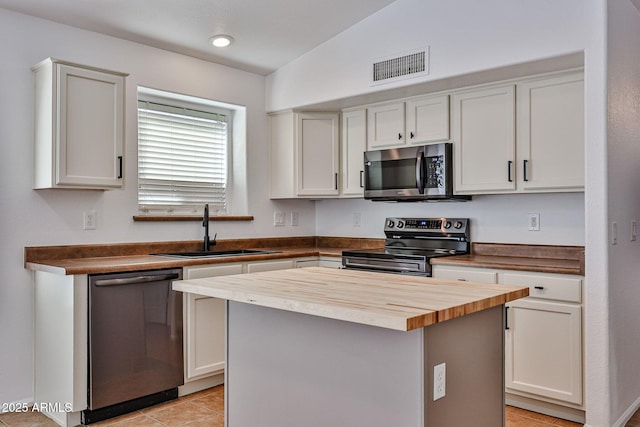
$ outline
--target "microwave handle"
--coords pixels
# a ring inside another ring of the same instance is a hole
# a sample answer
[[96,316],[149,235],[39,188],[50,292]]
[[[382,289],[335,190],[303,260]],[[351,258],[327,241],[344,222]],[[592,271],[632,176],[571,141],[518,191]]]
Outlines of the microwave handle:
[[424,188],[425,184],[424,183],[423,170],[424,152],[424,148],[422,147],[418,149],[416,157],[416,184],[419,194],[424,194]]

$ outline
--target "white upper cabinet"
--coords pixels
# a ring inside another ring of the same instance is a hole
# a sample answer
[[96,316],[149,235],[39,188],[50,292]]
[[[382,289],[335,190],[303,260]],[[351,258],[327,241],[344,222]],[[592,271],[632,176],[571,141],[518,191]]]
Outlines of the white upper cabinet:
[[519,80],[513,84],[461,91],[452,95],[452,138],[454,145],[455,192],[459,194],[488,194],[520,192],[545,192],[584,191],[584,100],[583,73],[573,71]]
[[297,120],[297,164],[298,188],[297,195],[302,196],[338,196],[339,190],[339,113],[299,113]]
[[446,140],[450,138],[449,95],[436,96],[423,97],[412,99],[406,102],[406,136],[408,144],[423,144]]
[[368,117],[367,122],[367,133],[368,137],[367,144],[367,149],[372,150],[384,148],[391,148],[404,145],[405,141],[404,135],[405,125],[404,102],[397,102],[397,103],[378,105],[369,107],[367,110]]
[[307,113],[285,112],[271,115],[270,183],[271,187],[270,198],[279,199],[305,197],[311,198],[322,197],[335,197],[339,195],[339,113]]
[[366,114],[366,109],[360,109],[356,110],[342,112],[341,166],[341,196],[348,197],[363,197],[364,191],[364,152],[366,148],[366,137],[367,133]]
[[68,63],[49,58],[33,67],[35,82],[35,144],[34,189],[47,188],[110,189],[123,187],[123,159],[125,80],[126,74]]
[[515,187],[514,163],[515,159],[515,85],[507,85],[498,87],[460,92],[452,95],[452,139],[454,143],[454,187],[456,193],[497,192],[514,191]]
[[449,139],[449,95],[439,95],[437,96],[427,96],[409,99],[404,102],[398,102],[371,106],[366,109],[368,114],[367,121],[367,149],[372,150],[390,148],[414,144],[426,144]]
[[296,173],[295,165],[296,161],[296,118],[294,113],[290,112],[284,112],[270,115],[270,195],[271,199],[293,198],[297,196]]
[[376,150],[452,141],[454,154],[454,193],[461,195],[584,191],[584,94],[583,71],[567,70],[454,90],[448,93],[431,94],[343,110],[341,141],[337,113],[281,113],[271,115],[271,198],[294,198],[361,197],[363,193],[363,151]]
[[525,191],[582,191],[584,187],[584,86],[582,73],[574,73],[567,75],[533,80],[517,84],[517,147],[519,162],[518,178],[521,189]]

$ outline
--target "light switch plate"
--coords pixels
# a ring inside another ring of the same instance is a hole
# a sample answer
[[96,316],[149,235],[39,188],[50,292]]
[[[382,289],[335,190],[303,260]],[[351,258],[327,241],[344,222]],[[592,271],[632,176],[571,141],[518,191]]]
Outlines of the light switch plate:
[[528,213],[528,230],[531,231],[540,231],[540,214],[538,213]]
[[285,213],[283,212],[274,212],[274,226],[285,226]]

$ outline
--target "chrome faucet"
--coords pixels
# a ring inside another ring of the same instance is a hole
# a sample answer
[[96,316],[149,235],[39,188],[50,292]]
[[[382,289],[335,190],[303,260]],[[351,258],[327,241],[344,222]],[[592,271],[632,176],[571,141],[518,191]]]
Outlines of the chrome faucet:
[[205,204],[204,210],[203,221],[203,226],[205,229],[203,251],[209,251],[211,246],[215,246],[216,242],[217,232],[214,236],[213,240],[211,242],[209,235],[209,205]]

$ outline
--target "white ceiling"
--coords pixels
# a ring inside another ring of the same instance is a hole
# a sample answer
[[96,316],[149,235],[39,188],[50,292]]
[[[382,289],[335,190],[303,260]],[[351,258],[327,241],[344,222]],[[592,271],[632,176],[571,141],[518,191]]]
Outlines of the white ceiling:
[[[156,47],[189,55],[265,75],[284,65],[391,3],[395,0],[0,0],[0,7],[22,13]],[[208,43],[208,38],[219,33],[228,34],[235,38],[234,44],[223,50],[213,48]]]

